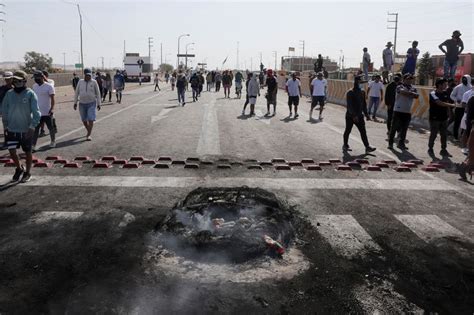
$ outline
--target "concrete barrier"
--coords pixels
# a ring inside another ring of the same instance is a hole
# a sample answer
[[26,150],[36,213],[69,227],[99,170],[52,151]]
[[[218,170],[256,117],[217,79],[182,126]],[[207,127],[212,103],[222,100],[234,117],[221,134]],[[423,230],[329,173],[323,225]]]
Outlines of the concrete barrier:
[[[420,97],[414,101],[412,108],[412,117],[411,124],[416,127],[429,128],[429,94],[433,89],[425,86],[416,86]],[[353,81],[328,79],[328,102],[344,106],[346,106],[346,92],[353,87]],[[302,77],[300,79],[302,86],[302,94],[306,96],[310,96],[310,92],[309,85],[310,87],[309,77]],[[382,100],[377,112],[377,116],[386,119],[387,115],[387,108]],[[285,76],[279,76],[278,79],[279,87],[284,89],[286,80]],[[367,88],[367,83],[364,87]],[[385,92],[385,86],[384,88],[384,94]]]

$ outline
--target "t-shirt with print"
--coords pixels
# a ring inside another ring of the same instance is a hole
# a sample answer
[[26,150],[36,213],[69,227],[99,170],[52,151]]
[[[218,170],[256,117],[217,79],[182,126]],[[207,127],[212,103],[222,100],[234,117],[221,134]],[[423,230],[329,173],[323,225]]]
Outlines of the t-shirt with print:
[[436,101],[439,100],[443,102],[448,102],[450,98],[449,97],[448,93],[446,91],[440,92],[438,92],[434,90],[430,92],[429,99],[430,108],[429,109],[429,120],[440,121],[444,121],[448,119],[448,108],[436,104]]
[[394,111],[397,112],[407,113],[411,113],[411,109],[414,99],[414,98],[401,94],[402,91],[406,91],[416,93],[417,89],[411,85],[406,85],[402,84],[397,87],[396,98],[394,107]]
[[375,81],[371,81],[369,84],[370,92],[368,96],[371,97],[376,97],[380,98],[383,90],[383,84],[381,81],[377,82]]
[[446,59],[447,61],[452,63],[457,62],[459,53],[459,47],[463,47],[463,43],[461,39],[457,40],[456,40],[452,38],[445,41],[440,45],[442,46],[446,46],[446,51],[447,51],[446,55]]
[[324,79],[320,80],[317,78],[313,79],[313,80],[311,84],[313,87],[313,91],[312,96],[326,96],[325,90],[326,90],[327,85],[327,81]]
[[298,79],[292,80],[294,79],[289,79],[286,83],[286,84],[288,91],[288,95],[291,96],[298,96],[300,95],[299,91],[299,87],[301,86],[300,80]]
[[36,95],[37,95],[38,101],[38,106],[40,110],[41,114],[41,116],[49,116],[49,113],[51,109],[51,95],[55,95],[55,90],[53,86],[48,83],[44,82],[44,83],[40,85],[36,83],[34,84],[32,88]]

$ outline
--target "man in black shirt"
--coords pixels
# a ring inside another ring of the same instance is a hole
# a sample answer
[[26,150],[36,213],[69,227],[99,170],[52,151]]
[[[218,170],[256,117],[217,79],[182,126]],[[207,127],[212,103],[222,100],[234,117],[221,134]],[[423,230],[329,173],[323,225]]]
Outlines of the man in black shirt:
[[401,75],[397,73],[397,74],[394,75],[393,81],[388,84],[386,88],[384,101],[387,108],[387,136],[389,133],[391,128],[393,115],[393,110],[395,102],[396,96],[396,90],[397,86],[401,83]]
[[449,95],[446,90],[447,88],[447,79],[437,79],[435,85],[436,89],[431,92],[429,98],[430,109],[429,110],[430,132],[428,147],[428,154],[431,156],[435,155],[433,149],[436,138],[439,132],[441,139],[441,148],[440,155],[448,157],[452,157],[447,150],[447,137],[448,115],[448,109],[455,105],[447,102],[450,100]]
[[267,102],[267,116],[270,115],[270,105],[273,104],[273,116],[277,115],[276,114],[276,107],[278,88],[278,84],[276,79],[273,73],[272,69],[268,69],[267,72],[267,77],[265,85],[267,86],[267,92],[266,96]]
[[353,89],[349,90],[346,95],[347,103],[347,110],[345,118],[346,122],[346,125],[343,137],[344,144],[343,147],[343,152],[352,151],[348,144],[349,137],[352,130],[353,125],[356,125],[361,135],[361,137],[366,149],[366,154],[367,154],[376,150],[376,148],[370,147],[365,126],[364,116],[368,118],[366,99],[364,91],[360,89],[360,84],[362,80],[362,76],[356,76],[354,80],[354,85]]
[[[462,40],[460,39],[461,33],[457,30],[452,33],[452,38],[445,41],[438,46],[441,51],[445,54],[444,69],[444,78],[454,78],[456,70],[457,64],[458,59],[464,48]],[[446,50],[442,47],[445,46]]]

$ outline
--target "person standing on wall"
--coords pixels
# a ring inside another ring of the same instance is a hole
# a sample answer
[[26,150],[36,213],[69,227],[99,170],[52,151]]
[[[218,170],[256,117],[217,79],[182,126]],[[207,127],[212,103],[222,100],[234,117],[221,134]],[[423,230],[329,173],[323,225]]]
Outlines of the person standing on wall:
[[418,43],[416,40],[412,42],[412,47],[407,50],[406,59],[404,66],[402,70],[402,75],[409,73],[413,75],[415,75],[416,65],[418,56],[420,52],[418,48],[417,49]]
[[[444,78],[450,78],[454,79],[456,71],[458,59],[464,48],[463,42],[460,38],[461,34],[459,30],[455,30],[452,35],[452,38],[446,40],[438,46],[441,51],[445,54],[444,67]],[[446,51],[444,48],[442,47],[446,47]]]
[[365,81],[368,81],[369,77],[368,72],[369,72],[369,68],[371,61],[371,57],[369,53],[368,54],[368,50],[365,46],[363,49],[363,58],[362,62],[364,77]]
[[394,64],[393,52],[391,48],[394,45],[390,42],[386,43],[386,47],[383,51],[383,70],[382,74],[383,80],[383,84],[388,84],[389,82],[389,74],[391,73],[393,64]]

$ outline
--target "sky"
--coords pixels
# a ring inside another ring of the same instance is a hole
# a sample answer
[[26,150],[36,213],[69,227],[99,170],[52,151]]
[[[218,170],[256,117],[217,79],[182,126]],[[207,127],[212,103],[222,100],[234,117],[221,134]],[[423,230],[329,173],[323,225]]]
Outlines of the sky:
[[288,47],[296,47],[295,55],[302,55],[302,40],[305,44],[305,56],[327,55],[337,63],[344,54],[345,67],[358,66],[362,58],[362,47],[368,47],[376,68],[382,64],[382,51],[388,41],[394,41],[394,30],[386,28],[395,25],[386,21],[395,17],[386,13],[399,13],[397,52],[404,52],[411,46],[410,41],[418,40],[421,53],[441,54],[437,46],[451,35],[454,30],[461,31],[466,52],[473,52],[474,8],[473,1],[427,1],[423,0],[403,1],[336,1],[224,1],[184,1],[56,0],[0,0],[0,10],[6,13],[0,15],[7,22],[0,22],[3,34],[0,43],[0,61],[22,61],[26,51],[34,51],[50,54],[56,64],[63,64],[64,52],[67,64],[78,63],[80,47],[78,7],[70,3],[79,3],[83,16],[83,36],[84,62],[86,67],[101,66],[103,56],[105,67],[121,67],[125,40],[127,52],[136,52],[148,56],[148,37],[153,37],[153,47],[151,53],[155,66],[161,62],[161,43],[163,61],[175,66],[179,34],[191,34],[181,39],[181,54],[188,43],[189,52],[197,55],[190,63],[206,62],[209,68],[223,68],[222,62],[227,58],[224,68],[233,68],[237,66],[237,45],[239,48],[239,67],[256,70],[260,61],[260,54],[265,67],[274,68],[276,51],[279,68],[281,56],[288,55]]

